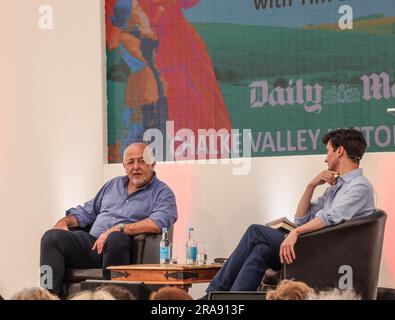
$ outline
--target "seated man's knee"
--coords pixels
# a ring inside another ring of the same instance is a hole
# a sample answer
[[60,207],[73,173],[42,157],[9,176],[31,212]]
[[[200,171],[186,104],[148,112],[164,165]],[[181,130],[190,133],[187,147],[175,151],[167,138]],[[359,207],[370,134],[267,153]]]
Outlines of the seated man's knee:
[[123,249],[129,248],[131,244],[131,240],[129,236],[124,233],[120,232],[112,232],[107,238],[105,246],[108,248],[112,248],[112,249],[116,248]]
[[50,229],[44,233],[41,239],[41,246],[46,245],[48,245],[56,243],[60,241],[64,238],[64,236],[67,231],[59,229]]
[[253,233],[259,231],[257,230],[262,230],[265,226],[258,224],[253,224],[249,226],[247,230],[248,233]]

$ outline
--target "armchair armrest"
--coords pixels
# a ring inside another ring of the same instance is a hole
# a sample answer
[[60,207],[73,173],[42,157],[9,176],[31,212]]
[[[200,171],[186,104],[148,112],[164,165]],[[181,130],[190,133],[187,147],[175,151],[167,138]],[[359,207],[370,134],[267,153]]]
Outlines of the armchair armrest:
[[[159,263],[161,234],[144,233],[134,236],[131,257],[131,264],[154,264]],[[168,238],[171,243],[173,240],[173,225],[171,225],[168,231]]]
[[[132,249],[131,256],[131,264],[154,264],[159,263],[160,245],[161,238],[161,234],[144,233],[134,236]],[[168,233],[168,238],[171,243],[173,239],[173,226],[170,226]]]
[[159,263],[159,254],[160,250],[159,246],[161,239],[161,234],[153,234],[145,233],[134,236],[133,241],[131,256],[131,264],[148,264]]

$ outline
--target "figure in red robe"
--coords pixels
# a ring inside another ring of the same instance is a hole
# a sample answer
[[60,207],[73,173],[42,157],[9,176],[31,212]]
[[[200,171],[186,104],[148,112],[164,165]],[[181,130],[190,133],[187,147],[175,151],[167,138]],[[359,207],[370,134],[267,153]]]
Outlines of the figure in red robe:
[[201,0],[139,0],[140,7],[149,17],[151,27],[158,39],[157,58],[156,63],[161,75],[167,84],[166,94],[168,101],[168,119],[174,122],[175,133],[178,129],[187,128],[192,130],[197,138],[197,129],[226,129],[230,134],[231,126],[231,121],[215,74],[214,69],[205,44],[198,33],[184,16],[182,9],[187,9],[196,5]]

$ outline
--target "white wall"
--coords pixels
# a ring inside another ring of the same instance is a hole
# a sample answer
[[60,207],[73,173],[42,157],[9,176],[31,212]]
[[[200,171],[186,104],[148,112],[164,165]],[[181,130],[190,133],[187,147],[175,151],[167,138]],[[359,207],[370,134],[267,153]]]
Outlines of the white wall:
[[[105,140],[104,124],[105,120],[103,92],[105,92],[103,67],[105,63],[103,55],[102,0],[45,0],[0,0],[0,37],[2,41],[0,65],[0,148],[2,152],[0,163],[1,230],[0,235],[0,294],[7,296],[24,287],[38,285],[39,243],[42,233],[53,225],[69,206],[83,202],[93,196],[105,180],[123,173],[120,165],[103,165]],[[175,238],[183,249],[187,225],[195,226],[197,239],[209,241],[209,258],[229,255],[247,226],[252,223],[262,223],[283,215],[291,217],[306,182],[324,168],[322,156],[253,159],[252,173],[247,176],[231,176],[232,166],[158,164],[157,170],[159,177],[170,185],[176,193],[180,217],[177,223]],[[378,206],[388,210],[389,216],[380,286],[395,287],[395,257],[393,252],[395,203],[392,198],[395,175],[395,153],[369,154],[363,162],[366,174],[375,185],[378,196]],[[54,7],[54,31],[42,31],[38,29],[38,9],[43,3]],[[191,292],[196,297],[200,296],[206,285],[198,285]],[[389,266],[389,260],[392,264],[392,272]]]
[[[50,0],[46,1],[30,0],[0,0],[0,36],[2,40],[0,66],[0,146],[1,150],[0,167],[1,226],[0,239],[0,294],[8,296],[26,286],[38,285],[39,259],[39,243],[42,233],[64,214],[65,209],[92,196],[102,181],[103,159],[103,97],[104,87],[103,74],[101,5],[99,0]],[[52,5],[54,10],[54,30],[44,32],[38,28],[38,8],[44,4]]]
[[[179,254],[182,260],[185,256],[184,247],[187,235],[186,228],[191,225],[195,228],[196,240],[207,241],[209,246],[209,260],[218,257],[227,257],[235,247],[247,227],[254,223],[265,223],[279,217],[286,216],[292,218],[299,200],[307,183],[326,167],[324,163],[324,155],[312,156],[257,158],[252,159],[252,165],[251,174],[244,176],[232,176],[233,165],[221,165],[197,164],[193,165],[179,164],[158,164],[156,169],[159,178],[169,184],[176,194],[179,215],[179,219],[175,226],[175,241],[179,243]],[[389,215],[387,223],[379,283],[379,286],[395,288],[395,254],[393,250],[395,226],[395,203],[393,199],[393,189],[395,185],[395,153],[371,153],[365,155],[362,165],[365,174],[370,180],[375,188],[377,207],[386,210]],[[114,176],[123,174],[122,165],[104,165],[104,181]],[[194,298],[202,296],[207,285],[196,285],[191,291]],[[322,186],[316,190],[315,196],[321,195],[326,186]]]

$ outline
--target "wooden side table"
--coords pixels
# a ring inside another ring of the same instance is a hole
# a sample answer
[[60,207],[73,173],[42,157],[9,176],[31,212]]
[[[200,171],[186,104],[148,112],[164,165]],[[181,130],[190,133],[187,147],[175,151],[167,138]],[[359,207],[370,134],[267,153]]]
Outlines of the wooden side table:
[[221,264],[198,265],[170,264],[138,264],[136,265],[129,265],[108,267],[112,272],[112,280],[121,281],[143,282],[147,284],[160,284],[178,287],[187,291],[193,284],[210,282],[222,266]]

